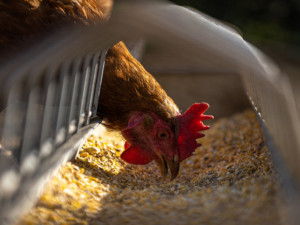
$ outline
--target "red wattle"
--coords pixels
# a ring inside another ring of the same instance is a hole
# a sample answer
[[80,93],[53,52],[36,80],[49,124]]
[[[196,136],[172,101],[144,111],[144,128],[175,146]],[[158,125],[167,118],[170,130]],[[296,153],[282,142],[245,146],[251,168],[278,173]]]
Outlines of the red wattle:
[[[134,145],[130,145],[132,146],[128,146],[128,148],[121,154],[121,158],[125,161],[132,164],[137,164],[142,165],[147,164],[153,160],[153,159],[152,155],[142,148],[139,148],[141,147]],[[126,146],[126,143],[125,144]]]

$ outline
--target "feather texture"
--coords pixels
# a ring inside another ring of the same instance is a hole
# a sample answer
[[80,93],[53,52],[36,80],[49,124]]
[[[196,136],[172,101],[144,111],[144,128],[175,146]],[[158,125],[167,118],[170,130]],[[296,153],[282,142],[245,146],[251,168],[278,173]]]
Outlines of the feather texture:
[[111,129],[121,130],[125,128],[131,116],[136,112],[153,112],[165,121],[175,127],[174,121],[172,118],[179,114],[178,108],[172,99],[168,96],[164,90],[151,74],[147,72],[144,68],[128,51],[123,42],[120,42],[111,48],[107,53],[105,69],[101,91],[99,105],[99,115],[104,118],[104,124]]

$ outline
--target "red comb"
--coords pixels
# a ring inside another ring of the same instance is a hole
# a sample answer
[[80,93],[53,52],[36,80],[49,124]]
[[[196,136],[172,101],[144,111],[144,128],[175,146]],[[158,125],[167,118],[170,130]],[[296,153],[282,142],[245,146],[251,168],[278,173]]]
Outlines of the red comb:
[[194,103],[184,114],[177,117],[179,119],[180,123],[180,130],[178,138],[178,146],[180,154],[180,161],[181,161],[192,155],[192,154],[195,150],[195,149],[201,145],[197,143],[196,139],[206,136],[198,131],[200,131],[209,129],[209,126],[205,126],[202,122],[204,120],[211,119],[215,118],[213,116],[209,115],[203,115],[204,112],[208,109],[209,105],[206,103]]

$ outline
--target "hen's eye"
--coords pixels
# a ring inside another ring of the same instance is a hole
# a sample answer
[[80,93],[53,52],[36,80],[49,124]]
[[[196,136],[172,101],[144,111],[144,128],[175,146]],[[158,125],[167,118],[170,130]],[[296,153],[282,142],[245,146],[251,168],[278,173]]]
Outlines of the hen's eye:
[[169,138],[169,137],[168,133],[164,132],[159,132],[158,134],[158,138],[161,139],[165,139]]

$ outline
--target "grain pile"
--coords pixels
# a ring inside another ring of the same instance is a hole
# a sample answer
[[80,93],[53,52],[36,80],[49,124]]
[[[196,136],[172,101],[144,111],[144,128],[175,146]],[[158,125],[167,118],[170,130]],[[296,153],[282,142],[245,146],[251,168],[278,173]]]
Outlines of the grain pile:
[[137,166],[124,163],[119,157],[123,149],[123,142],[106,142],[92,135],[83,146],[75,162],[66,164],[49,184],[33,210],[22,218],[18,224],[91,224],[95,225],[110,224],[240,224],[282,224],[283,202],[277,176],[272,164],[270,154],[265,145],[259,125],[253,112],[247,111],[229,118],[216,121],[210,130],[206,131],[206,137],[201,139],[202,146],[196,150],[195,155],[182,163],[179,176],[172,182],[162,179],[158,169],[153,162],[145,166]]

